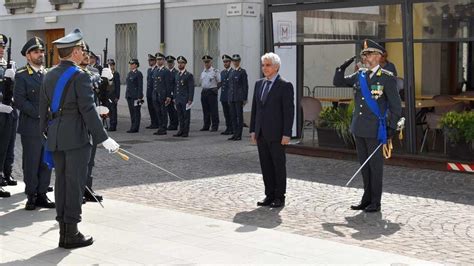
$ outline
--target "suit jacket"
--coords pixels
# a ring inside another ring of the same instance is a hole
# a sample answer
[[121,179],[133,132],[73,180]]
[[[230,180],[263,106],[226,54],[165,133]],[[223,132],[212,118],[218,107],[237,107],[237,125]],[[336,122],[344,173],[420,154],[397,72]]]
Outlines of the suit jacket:
[[33,136],[37,137],[41,136],[39,128],[40,119],[39,114],[39,100],[41,85],[44,77],[44,73],[35,72],[28,64],[18,70],[15,75],[14,92],[15,106],[20,112],[19,123],[17,131],[20,134],[26,136]]
[[171,86],[171,82],[172,74],[167,68],[163,66],[161,69],[157,67],[152,71],[153,92],[157,94],[159,100],[164,102],[167,97],[171,98],[172,93],[171,92],[172,88],[169,86]]
[[[342,86],[353,87],[354,93],[354,105],[355,103],[351,126],[351,131],[355,136],[369,138],[377,138],[378,127],[379,123],[378,117],[370,110],[365,98],[363,97],[358,78],[358,72],[357,72],[345,77],[343,72],[337,69],[333,82],[335,86]],[[386,125],[393,129],[397,129],[397,124],[401,116],[402,109],[401,106],[401,100],[397,88],[396,80],[392,73],[379,67],[379,68],[374,74],[372,78],[368,79],[369,91],[372,85],[377,86],[383,86],[383,93],[381,97],[376,100],[380,110],[383,114],[388,107]],[[368,69],[362,69],[358,71],[366,71]]]
[[233,70],[230,74],[229,80],[228,101],[231,102],[247,101],[248,97],[248,77],[246,72],[245,69],[240,68],[236,70]]
[[143,76],[141,72],[137,69],[136,71],[130,71],[127,76],[126,83],[127,84],[126,91],[126,98],[133,99],[131,100],[142,99],[143,97]]
[[58,65],[50,70],[44,77],[40,93],[39,113],[40,119],[40,133],[46,133],[48,140],[48,149],[52,151],[62,151],[71,150],[83,147],[90,142],[90,137],[92,137],[92,144],[95,145],[99,144],[106,140],[108,136],[103,127],[102,123],[96,110],[90,76],[81,70],[73,79],[68,90],[65,87],[65,98],[61,114],[49,121],[50,115],[48,110],[53,97],[55,86],[59,78],[70,66],[74,66],[74,62],[63,60]]
[[189,101],[193,101],[194,95],[194,81],[193,74],[192,74],[186,70],[182,73],[184,74],[177,73],[175,77],[175,81],[176,85],[174,96],[177,104],[178,103],[185,104]]
[[278,75],[264,103],[261,99],[264,79],[258,80],[255,84],[251,114],[250,133],[255,133],[257,139],[262,136],[269,141],[281,141],[283,136],[291,137],[294,118],[294,90],[292,84],[279,76]]

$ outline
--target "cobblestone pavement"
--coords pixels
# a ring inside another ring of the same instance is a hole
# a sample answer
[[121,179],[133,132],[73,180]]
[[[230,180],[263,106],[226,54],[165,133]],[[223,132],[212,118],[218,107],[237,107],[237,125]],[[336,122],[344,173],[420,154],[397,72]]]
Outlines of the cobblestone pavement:
[[[257,151],[255,146],[250,145],[247,138],[239,142],[227,141],[225,136],[210,132],[198,132],[202,122],[193,120],[190,138],[173,138],[169,132],[167,136],[154,136],[152,130],[143,130],[138,134],[124,134],[129,122],[121,118],[118,131],[111,134],[125,149],[165,168],[180,176],[181,180],[132,157],[128,162],[120,160],[118,156],[107,154],[103,149],[99,149],[96,161],[94,188],[105,196],[105,207],[108,198],[161,207],[242,224],[241,230],[254,230],[252,226],[268,228],[396,253],[434,262],[464,264],[474,264],[474,175],[385,166],[382,213],[370,214],[350,210],[348,206],[358,202],[362,194],[362,182],[359,176],[349,188],[343,186],[358,167],[357,162],[291,155],[287,156],[288,181],[287,206],[281,210],[256,207],[256,202],[264,196]],[[20,178],[21,160],[16,160],[15,171]],[[18,140],[17,154],[22,153]]]

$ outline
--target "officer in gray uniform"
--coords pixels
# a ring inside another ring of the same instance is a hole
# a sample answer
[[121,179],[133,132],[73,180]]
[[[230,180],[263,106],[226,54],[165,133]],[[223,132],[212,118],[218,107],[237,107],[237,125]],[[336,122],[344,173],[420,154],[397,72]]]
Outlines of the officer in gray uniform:
[[201,96],[201,100],[203,112],[203,118],[204,122],[203,126],[200,131],[209,131],[210,127],[212,132],[213,132],[218,130],[219,122],[218,101],[217,99],[218,93],[218,87],[220,86],[221,80],[219,70],[212,67],[212,63],[213,57],[206,55],[202,57],[204,65],[204,69],[202,72],[200,77],[202,89]]
[[21,141],[23,149],[22,156],[23,164],[22,164],[25,186],[25,194],[27,195],[26,210],[33,210],[37,207],[51,208],[55,208],[55,204],[49,200],[46,194],[51,178],[51,171],[43,161],[43,140],[39,128],[40,117],[39,116],[39,102],[41,85],[46,71],[44,67],[44,43],[39,37],[33,37],[22,47],[21,54],[27,58],[27,65],[17,70],[15,77],[15,85],[14,92],[15,106],[20,112],[18,132],[21,136]]
[[88,164],[91,152],[91,145],[101,144],[110,152],[115,152],[119,149],[119,145],[109,137],[104,129],[96,109],[90,76],[77,66],[83,61],[85,47],[80,30],[76,29],[64,37],[53,42],[58,49],[58,54],[61,61],[44,76],[40,94],[39,112],[40,120],[40,132],[47,138],[46,143],[47,152],[45,157],[51,167],[54,163],[56,179],[55,183],[56,219],[59,223],[60,232],[59,247],[66,248],[76,248],[91,245],[93,241],[92,237],[84,235],[78,231],[77,224],[81,221],[82,203],[87,176]]
[[153,99],[153,84],[154,86],[153,73],[156,68],[157,68],[156,64],[157,60],[156,56],[151,54],[148,54],[148,61],[149,67],[147,70],[147,84],[146,97],[148,110],[151,122],[151,124],[145,128],[150,129],[158,129],[159,125],[158,117],[157,116],[157,112],[155,109],[155,105]]
[[188,137],[189,135],[190,124],[191,110],[191,106],[193,102],[194,94],[194,81],[193,74],[186,70],[187,59],[183,56],[178,56],[177,60],[178,64],[178,68],[179,72],[175,75],[175,81],[176,87],[174,93],[175,100],[178,116],[179,124],[179,128],[178,133],[172,136],[176,137]]
[[166,59],[168,68],[171,73],[170,83],[171,93],[171,100],[167,107],[169,122],[168,130],[173,131],[178,129],[178,117],[177,112],[174,101],[174,96],[173,94],[176,86],[175,82],[175,78],[178,71],[175,67],[175,62],[176,58],[170,55],[169,55],[164,59]]
[[152,74],[153,88],[153,102],[156,115],[158,122],[158,130],[153,135],[167,135],[168,119],[168,114],[167,107],[171,101],[171,94],[172,89],[171,84],[171,73],[165,65],[165,56],[161,53],[157,53],[155,56],[157,60],[157,64]]
[[233,70],[231,67],[231,60],[232,58],[228,55],[224,54],[222,57],[224,68],[220,73],[221,77],[221,90],[220,99],[225,119],[226,129],[220,134],[225,135],[233,135],[232,120],[231,121],[230,108],[228,99],[229,83],[229,79],[231,74]]
[[127,100],[128,105],[131,119],[131,128],[126,133],[135,133],[139,132],[140,123],[141,117],[141,106],[143,103],[143,77],[142,73],[138,70],[139,64],[138,59],[132,59],[129,61],[130,71],[127,75],[126,82],[126,92],[125,96]]
[[[363,44],[363,49],[361,55],[367,68],[361,68],[356,72],[348,76],[344,76],[345,69],[354,61],[354,57],[348,60],[336,70],[333,82],[335,86],[350,86],[354,88],[354,97],[355,105],[351,127],[351,131],[354,135],[358,158],[361,164],[373,153],[380,143],[385,143],[387,138],[394,136],[397,128],[397,124],[401,116],[401,101],[397,89],[396,80],[392,73],[380,67],[380,59],[385,49],[377,43],[371,40],[365,40]],[[380,147],[362,170],[364,189],[364,193],[359,204],[350,207],[354,210],[363,210],[366,212],[377,212],[381,210],[381,205],[383,170],[383,151]]]
[[233,129],[233,136],[227,140],[231,140],[238,141],[242,139],[243,123],[243,106],[247,103],[248,93],[248,77],[246,71],[240,66],[241,62],[241,56],[235,53],[232,57],[234,68],[230,75],[228,98]]
[[[0,186],[5,186],[9,185],[12,186],[17,185],[17,181],[13,178],[12,174],[14,158],[14,149],[16,137],[16,130],[18,122],[18,115],[17,111],[13,106],[13,84],[15,73],[14,61],[12,63],[12,67],[7,70],[7,60],[4,58],[5,50],[8,40],[6,36],[0,33],[0,102],[2,105],[0,112]],[[6,85],[7,81],[11,82],[10,90],[7,91]]]

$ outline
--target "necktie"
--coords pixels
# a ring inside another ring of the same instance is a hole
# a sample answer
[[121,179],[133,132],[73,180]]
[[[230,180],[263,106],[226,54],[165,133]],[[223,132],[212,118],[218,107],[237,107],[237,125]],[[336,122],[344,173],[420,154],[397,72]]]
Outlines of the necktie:
[[268,95],[269,89],[271,83],[272,82],[268,80],[266,81],[265,82],[264,87],[262,91],[261,100],[263,102],[265,102]]

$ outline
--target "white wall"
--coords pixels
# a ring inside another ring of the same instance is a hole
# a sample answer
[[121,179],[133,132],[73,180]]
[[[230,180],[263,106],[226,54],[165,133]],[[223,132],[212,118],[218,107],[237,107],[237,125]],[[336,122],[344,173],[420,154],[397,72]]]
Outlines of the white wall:
[[[115,58],[115,24],[130,23],[137,23],[137,47],[140,70],[146,77],[147,61],[147,54],[159,51],[160,33],[160,19],[159,0],[141,0],[137,1],[123,0],[85,0],[81,9],[55,11],[48,0],[38,0],[35,8],[32,13],[9,15],[4,6],[4,0],[0,0],[0,32],[12,38],[12,54],[18,65],[22,65],[26,62],[19,52],[27,39],[27,31],[64,28],[66,34],[77,27],[83,31],[85,38],[92,50],[101,54],[105,44],[105,37],[109,38],[109,58]],[[220,40],[219,47],[221,54],[225,53],[230,54],[239,53],[242,58],[242,67],[246,69],[249,75],[249,102],[253,94],[254,83],[260,77],[259,58],[261,51],[263,36],[262,32],[263,0],[244,1],[221,0],[201,0],[193,1],[171,0],[165,2],[165,54],[182,55],[188,59],[188,70],[193,72],[193,64],[202,62],[193,62],[193,20],[200,19],[220,19]],[[226,16],[227,3],[256,3],[259,11],[256,17],[239,16],[231,17]],[[200,110],[200,90],[198,87],[195,94],[196,110]],[[57,16],[57,23],[45,23],[44,18],[48,16]],[[221,69],[222,65],[220,59],[215,58],[215,65]],[[250,104],[245,109],[250,111]]]

